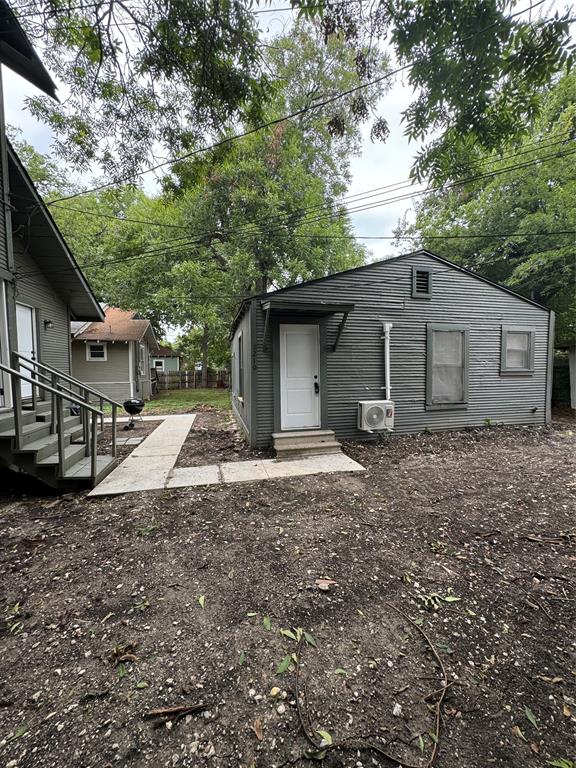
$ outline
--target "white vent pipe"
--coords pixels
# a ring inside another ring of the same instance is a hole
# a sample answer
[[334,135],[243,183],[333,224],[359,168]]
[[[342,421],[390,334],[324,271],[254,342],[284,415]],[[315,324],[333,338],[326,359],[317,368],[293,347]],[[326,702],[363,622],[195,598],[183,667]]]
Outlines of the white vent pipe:
[[383,322],[384,343],[385,371],[385,399],[390,401],[391,397],[390,370],[390,332],[393,324],[389,322]]

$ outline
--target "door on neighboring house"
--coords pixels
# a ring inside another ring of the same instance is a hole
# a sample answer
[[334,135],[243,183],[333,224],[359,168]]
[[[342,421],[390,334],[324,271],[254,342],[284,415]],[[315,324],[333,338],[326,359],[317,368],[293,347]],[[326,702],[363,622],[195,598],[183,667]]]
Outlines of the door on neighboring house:
[[[18,353],[32,360],[37,360],[36,318],[36,310],[32,307],[16,303]],[[28,398],[32,397],[32,386],[29,382],[21,381],[21,392],[22,398]],[[32,377],[32,373],[27,368],[21,368],[21,372],[28,377]]]
[[319,325],[281,324],[280,329],[280,378],[281,430],[316,428],[320,427],[320,414]]
[[[9,356],[7,317],[7,308],[5,286],[5,282],[0,280],[0,362],[7,366],[11,367],[11,363]],[[10,396],[10,380],[9,375],[0,371],[0,409],[4,408],[9,406],[11,401]]]

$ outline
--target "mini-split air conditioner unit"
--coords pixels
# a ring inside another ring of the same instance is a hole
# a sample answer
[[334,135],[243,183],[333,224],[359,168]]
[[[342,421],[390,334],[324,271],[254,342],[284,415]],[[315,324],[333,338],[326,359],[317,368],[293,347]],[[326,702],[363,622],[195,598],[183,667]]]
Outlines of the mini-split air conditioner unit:
[[358,429],[369,432],[382,431],[392,431],[394,426],[394,402],[391,400],[372,400],[368,401],[358,401]]

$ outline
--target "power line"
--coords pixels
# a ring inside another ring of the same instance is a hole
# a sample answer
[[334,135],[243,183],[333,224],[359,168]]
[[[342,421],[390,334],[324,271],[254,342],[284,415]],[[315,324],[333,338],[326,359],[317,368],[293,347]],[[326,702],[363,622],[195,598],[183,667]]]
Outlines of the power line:
[[[345,213],[365,211],[384,206],[392,203],[437,191],[443,191],[454,188],[473,181],[478,181],[495,177],[507,172],[522,169],[552,159],[556,159],[576,154],[576,149],[569,152],[557,153],[511,166],[484,174],[466,178],[442,187],[430,188],[392,198],[386,198],[382,201],[338,212],[333,212],[314,218],[302,219],[297,226],[319,222]],[[93,267],[105,267],[113,263],[118,263],[156,256],[167,256],[176,255],[200,242],[197,242],[211,233],[205,233],[194,238],[187,237],[177,238],[169,242],[176,244],[170,249],[163,247],[150,251],[145,251],[133,256],[121,257],[117,259],[112,259],[86,266],[86,268]],[[238,231],[233,229],[214,231],[213,236],[220,236]],[[41,272],[33,272],[21,273],[19,277],[27,277]],[[291,238],[295,237],[298,233],[289,233]],[[277,230],[278,226],[268,230],[268,232]],[[318,236],[311,233],[309,237],[313,238]],[[354,235],[350,234],[350,239],[354,239]],[[501,235],[505,238],[510,235]],[[69,268],[62,271],[70,271]]]
[[[354,194],[348,195],[314,206],[304,207],[280,214],[265,218],[260,217],[244,225],[237,232],[244,228],[248,229],[261,221],[267,223],[279,219],[283,220],[297,215],[338,205],[345,201],[358,202],[377,196],[387,190],[398,192],[404,189],[411,188],[413,184],[409,178],[401,181],[379,187],[372,188]],[[54,207],[91,216],[129,223],[135,223],[174,229],[179,229],[189,232],[189,226],[180,224],[173,224],[82,209],[56,203]],[[531,142],[529,146],[522,151],[480,160],[478,165],[495,164],[507,159],[515,158],[555,146],[566,143],[570,140],[566,138],[553,141],[543,140]],[[196,233],[196,237],[213,234],[215,230],[209,230],[203,233]],[[34,199],[28,196],[14,195],[14,196],[36,203]],[[415,190],[399,199],[420,194],[419,190]],[[567,131],[561,135],[570,136],[572,131]],[[534,158],[535,163],[540,158]],[[180,241],[185,238],[175,238]],[[219,233],[227,230],[218,230]]]
[[[426,56],[410,63],[401,66],[372,80],[362,83],[288,114],[260,124],[235,135],[224,138],[205,146],[184,154],[177,158],[164,161],[141,171],[133,173],[112,181],[104,183],[90,189],[78,192],[52,200],[51,204],[71,199],[136,179],[144,175],[175,164],[200,154],[225,145],[254,134],[264,129],[333,103],[347,96],[384,81],[425,61],[452,47],[452,42],[437,48]],[[494,22],[488,26],[462,38],[459,38],[459,42],[474,38],[498,25],[499,22]],[[538,0],[529,7],[508,16],[505,20],[510,20],[543,4],[547,0]]]

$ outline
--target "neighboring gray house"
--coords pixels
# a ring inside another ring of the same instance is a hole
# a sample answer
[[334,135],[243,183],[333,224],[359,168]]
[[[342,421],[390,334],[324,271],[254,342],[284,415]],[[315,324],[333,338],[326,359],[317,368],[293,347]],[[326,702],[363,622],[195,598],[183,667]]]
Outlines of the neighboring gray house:
[[[85,321],[102,320],[103,314],[84,276],[30,178],[7,139],[0,85],[0,276],[0,467],[27,473],[55,487],[73,487],[93,485],[117,464],[113,455],[100,455],[93,448],[99,427],[98,409],[86,404],[87,392],[70,377],[71,350],[69,328],[71,320]],[[49,96],[55,96],[55,86],[7,3],[0,0],[0,62],[25,78]]]
[[157,354],[158,346],[150,322],[141,318],[133,311],[127,311],[114,307],[105,307],[105,317],[103,322],[72,325],[72,370],[76,378],[105,393],[109,397],[120,402],[130,398],[151,399],[151,355]]
[[554,315],[548,309],[427,251],[422,250],[244,300],[232,328],[232,398],[234,415],[252,446],[286,445],[289,437],[304,446],[315,440],[351,439],[367,439],[386,429],[401,433],[459,428],[489,424],[544,424],[550,417]]
[[167,346],[159,345],[157,350],[151,358],[151,369],[161,372],[179,372],[181,369],[181,356],[173,349]]

